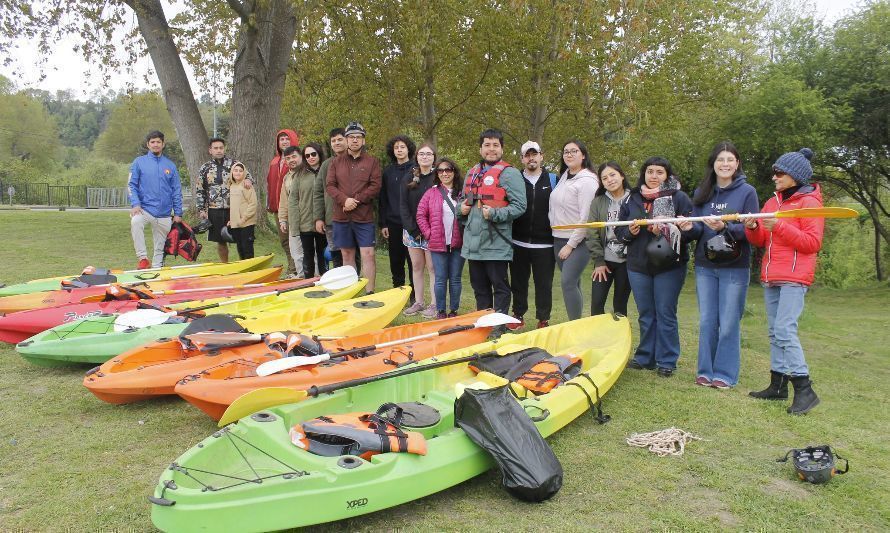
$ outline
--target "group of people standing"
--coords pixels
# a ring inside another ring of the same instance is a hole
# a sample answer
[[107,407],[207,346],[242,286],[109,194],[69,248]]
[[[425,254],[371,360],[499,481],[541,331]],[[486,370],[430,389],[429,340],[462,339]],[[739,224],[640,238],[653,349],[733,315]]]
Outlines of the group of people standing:
[[[696,385],[726,390],[738,384],[740,364],[740,328],[750,276],[751,244],[765,249],[761,270],[771,350],[771,379],[768,388],[750,394],[759,399],[787,399],[789,382],[796,392],[789,413],[804,413],[818,405],[796,329],[807,289],[812,284],[825,221],[819,218],[772,218],[728,220],[718,216],[759,212],[756,192],[742,171],[740,154],[730,142],[718,143],[710,153],[704,177],[690,199],[666,158],[648,158],[640,168],[638,181],[632,188],[620,164],[610,160],[595,169],[586,145],[576,138],[563,144],[558,173],[551,173],[544,164],[544,151],[532,140],[521,145],[521,170],[504,161],[503,133],[489,128],[479,135],[480,162],[464,175],[458,165],[427,142],[418,146],[406,135],[395,136],[385,146],[390,162],[385,168],[365,148],[366,130],[356,121],[344,128],[330,131],[331,158],[326,159],[322,144],[311,142],[300,148],[296,132],[284,129],[276,135],[276,154],[267,173],[267,209],[278,217],[280,238],[293,276],[310,277],[327,271],[326,247],[335,265],[359,265],[372,293],[376,274],[375,248],[377,229],[386,241],[393,286],[405,285],[405,265],[414,291],[406,314],[432,318],[456,315],[461,301],[463,264],[467,261],[476,308],[510,313],[520,321],[510,329],[522,328],[529,305],[529,280],[534,281],[537,328],[550,324],[554,275],[556,267],[569,320],[583,316],[582,274],[591,263],[591,314],[602,314],[611,289],[613,310],[624,315],[632,292],[639,313],[640,340],[628,368],[655,370],[660,377],[673,376],[680,354],[677,303],[688,271],[689,244],[694,242],[695,273],[700,322]],[[218,242],[221,261],[229,258],[221,233],[229,229],[242,258],[252,257],[257,199],[245,165],[225,156],[225,141],[214,137],[209,144],[210,161],[201,168],[196,200],[199,216],[211,222],[210,240]],[[164,259],[157,243],[183,211],[176,167],[162,155],[164,135],[153,131],[146,140],[149,153],[134,160],[130,178],[133,236],[140,268],[148,267],[142,227],[150,223],[155,233],[154,266]],[[762,207],[764,212],[822,206],[820,188],[812,183],[811,150],[783,154],[772,167],[776,194]],[[605,222],[604,227],[559,229],[587,222]],[[506,331],[503,325],[491,333],[495,339]],[[379,198],[376,225],[373,205]]]

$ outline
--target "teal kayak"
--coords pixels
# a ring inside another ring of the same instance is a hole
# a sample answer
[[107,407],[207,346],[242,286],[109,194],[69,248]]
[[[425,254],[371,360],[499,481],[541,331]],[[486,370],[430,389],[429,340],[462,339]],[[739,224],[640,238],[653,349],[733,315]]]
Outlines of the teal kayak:
[[[627,318],[599,315],[516,335],[504,335],[499,341],[480,344],[424,360],[414,368],[428,366],[432,369],[374,381],[299,402],[265,409],[222,428],[181,455],[163,472],[150,500],[153,523],[163,531],[270,531],[306,526],[350,518],[409,502],[459,484],[493,467],[493,460],[454,424],[454,400],[466,387],[485,388],[507,384],[505,379],[486,373],[476,374],[464,363],[435,368],[435,364],[497,350],[502,356],[530,347],[542,348],[553,355],[572,355],[582,358],[582,374],[568,382],[578,386],[561,385],[544,394],[519,400],[543,436],[549,436],[588,410],[590,398],[601,397],[616,383],[631,353],[631,331]],[[351,455],[328,457],[312,454],[292,440],[291,428],[318,417],[373,412],[389,401],[414,406],[419,402],[438,415],[404,430],[423,434],[427,454],[382,453],[366,459]]]

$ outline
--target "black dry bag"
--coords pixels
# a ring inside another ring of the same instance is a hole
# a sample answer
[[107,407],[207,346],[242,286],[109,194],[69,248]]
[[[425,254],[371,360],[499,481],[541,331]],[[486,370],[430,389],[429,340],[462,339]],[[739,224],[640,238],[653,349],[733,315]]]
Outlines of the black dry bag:
[[511,394],[507,385],[491,389],[465,389],[462,394],[455,402],[455,424],[464,430],[472,441],[491,454],[500,469],[504,488],[514,496],[524,501],[539,502],[549,499],[559,491],[562,485],[563,471],[559,461],[519,402]]

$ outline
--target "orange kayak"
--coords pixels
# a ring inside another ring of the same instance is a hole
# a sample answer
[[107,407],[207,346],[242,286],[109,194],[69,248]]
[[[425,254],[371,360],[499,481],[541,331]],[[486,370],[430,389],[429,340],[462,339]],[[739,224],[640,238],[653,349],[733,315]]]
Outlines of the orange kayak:
[[[159,340],[131,350],[109,360],[89,372],[84,378],[83,384],[98,398],[111,404],[124,404],[166,395],[174,395],[176,383],[185,376],[199,373],[241,358],[243,348],[248,348],[256,352],[263,361],[280,357],[263,343],[253,344],[242,348],[205,351],[186,349],[178,337]],[[274,319],[280,326],[280,330],[295,331],[305,335],[329,336],[354,335],[378,331],[384,328],[401,312],[411,293],[411,287],[403,287],[348,300],[301,308],[278,315],[266,311],[264,320]],[[249,330],[257,331],[263,328],[253,327],[255,320],[241,320],[241,324]]]
[[[408,363],[425,359],[483,342],[492,328],[482,327],[453,334],[433,337],[340,359],[336,358],[320,364],[299,367],[263,377],[257,376],[255,369],[264,362],[282,357],[263,343],[234,348],[228,362],[210,366],[202,371],[185,377],[179,381],[174,392],[216,420],[220,419],[228,406],[243,394],[264,387],[283,387],[304,390],[314,385],[318,386],[386,373]],[[392,327],[371,333],[321,343],[328,354],[436,332],[456,326],[472,325],[479,317],[491,311],[479,311],[456,317]]]
[[[151,281],[135,284],[125,284],[125,286],[133,286],[142,291],[162,291],[225,287],[274,281],[280,277],[282,266],[254,271],[223,275],[188,276],[160,281]],[[8,314],[21,311],[65,305],[101,301],[104,297],[109,285],[99,285],[95,286],[39,292],[0,297],[0,314]]]

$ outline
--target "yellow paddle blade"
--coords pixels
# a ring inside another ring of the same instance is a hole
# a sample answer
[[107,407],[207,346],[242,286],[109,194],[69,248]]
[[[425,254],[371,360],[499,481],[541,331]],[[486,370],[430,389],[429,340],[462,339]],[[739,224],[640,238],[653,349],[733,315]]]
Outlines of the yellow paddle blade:
[[307,391],[289,389],[285,387],[268,387],[254,390],[242,395],[230,404],[219,421],[218,426],[222,427],[226,425],[265,408],[291,403],[300,402],[308,397]]
[[822,207],[820,208],[804,208],[785,211],[779,211],[775,213],[776,218],[857,218],[860,214],[855,210],[850,208],[836,207]]
[[585,228],[590,229],[597,229],[606,227],[606,221],[595,221],[591,222],[576,224],[571,224],[551,226],[552,229],[560,230],[577,229]]

